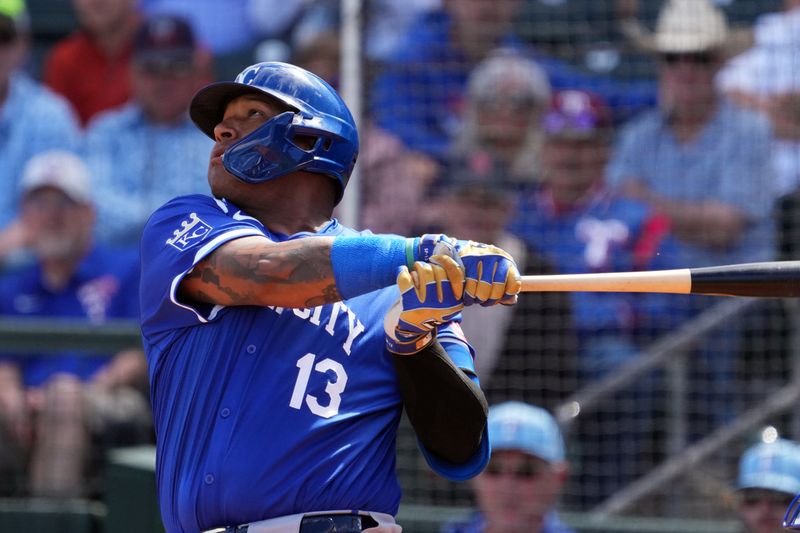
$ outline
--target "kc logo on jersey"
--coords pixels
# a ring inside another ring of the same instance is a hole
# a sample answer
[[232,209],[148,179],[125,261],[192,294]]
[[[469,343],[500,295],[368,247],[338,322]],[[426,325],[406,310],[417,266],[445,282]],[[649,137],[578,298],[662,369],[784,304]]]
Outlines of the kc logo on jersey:
[[181,227],[173,232],[173,237],[165,242],[181,251],[184,251],[196,243],[203,240],[213,228],[206,223],[193,212],[190,214],[188,219],[181,222]]

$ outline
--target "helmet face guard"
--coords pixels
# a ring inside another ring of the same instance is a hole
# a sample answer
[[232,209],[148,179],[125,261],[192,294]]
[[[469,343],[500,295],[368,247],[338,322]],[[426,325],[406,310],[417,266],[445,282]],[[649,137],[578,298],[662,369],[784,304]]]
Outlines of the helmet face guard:
[[[344,176],[349,176],[356,159],[348,140],[355,134],[351,125],[329,116],[307,117],[300,113],[287,111],[270,119],[252,132],[226,149],[222,159],[226,170],[245,182],[254,184],[264,182],[298,170],[327,174],[339,181],[340,189],[344,189]],[[305,148],[298,144],[297,136],[313,139],[313,145]]]

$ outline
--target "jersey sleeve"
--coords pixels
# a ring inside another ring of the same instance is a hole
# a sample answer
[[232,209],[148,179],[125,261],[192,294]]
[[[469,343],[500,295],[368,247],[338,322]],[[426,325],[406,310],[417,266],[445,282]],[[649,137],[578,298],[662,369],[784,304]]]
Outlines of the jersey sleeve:
[[148,221],[143,231],[140,250],[141,256],[141,273],[140,296],[142,333],[146,336],[177,328],[191,326],[214,320],[224,306],[178,301],[177,290],[183,278],[203,259],[226,242],[246,236],[267,236],[267,232],[256,219],[242,214],[234,207],[224,201],[201,195],[191,195],[176,198],[157,210]]

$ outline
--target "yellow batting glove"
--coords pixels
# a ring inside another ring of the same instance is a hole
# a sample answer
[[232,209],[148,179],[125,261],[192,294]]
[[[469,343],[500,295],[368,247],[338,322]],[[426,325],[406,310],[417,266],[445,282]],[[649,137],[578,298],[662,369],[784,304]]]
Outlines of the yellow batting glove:
[[505,305],[512,305],[516,303],[521,287],[521,277],[513,258],[508,253],[496,246],[479,243],[472,241],[458,241],[456,249],[464,268],[466,281],[465,286],[464,305],[471,305],[477,303],[483,306],[490,306],[499,303]]
[[464,288],[464,273],[452,257],[440,256],[432,256],[431,263],[415,262],[410,272],[404,265],[398,269],[397,283],[402,296],[399,301],[387,314],[384,324],[386,335],[387,347],[391,352],[399,354],[414,354],[431,343],[436,334],[438,326],[453,319],[463,307],[461,300]]

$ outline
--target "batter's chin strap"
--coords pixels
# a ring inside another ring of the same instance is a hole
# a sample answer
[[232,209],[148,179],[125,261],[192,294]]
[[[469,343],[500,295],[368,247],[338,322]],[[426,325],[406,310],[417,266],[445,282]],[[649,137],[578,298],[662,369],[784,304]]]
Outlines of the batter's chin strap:
[[430,345],[414,355],[392,355],[406,412],[420,442],[436,457],[451,464],[464,464],[479,451],[482,435],[487,422],[488,404],[479,386],[470,379],[468,375],[454,364],[438,340],[434,340]]

